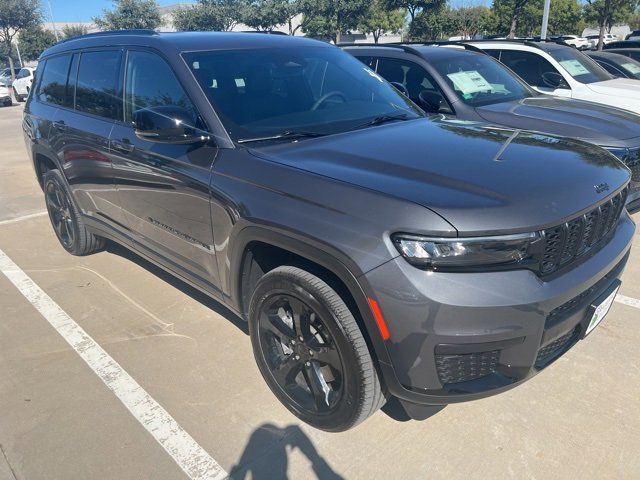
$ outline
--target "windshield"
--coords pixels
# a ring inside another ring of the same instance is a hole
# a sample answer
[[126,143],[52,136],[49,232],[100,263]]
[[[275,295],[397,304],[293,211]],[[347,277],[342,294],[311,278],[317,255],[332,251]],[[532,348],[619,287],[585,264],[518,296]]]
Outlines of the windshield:
[[569,75],[579,82],[587,84],[597,82],[609,80],[615,78],[594,61],[582,53],[572,48],[561,48],[556,50],[552,50],[548,52],[563,68]]
[[425,114],[384,80],[355,58],[337,48],[320,46],[316,47],[280,48],[195,52],[184,54],[185,60],[210,101],[215,108],[232,139],[245,142],[263,138],[292,139],[337,133],[387,121],[417,118]]
[[479,106],[526,98],[532,96],[531,90],[526,86],[512,73],[492,58],[484,55],[460,55],[443,60],[433,62],[433,66],[438,72],[451,86],[462,101],[470,105]]

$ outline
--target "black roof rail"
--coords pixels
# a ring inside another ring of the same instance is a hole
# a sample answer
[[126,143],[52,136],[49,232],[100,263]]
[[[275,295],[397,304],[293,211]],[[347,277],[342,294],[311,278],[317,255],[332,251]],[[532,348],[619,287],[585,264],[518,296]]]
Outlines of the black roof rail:
[[548,38],[544,39],[538,39],[526,38],[524,39],[486,39],[466,40],[463,42],[476,43],[518,43],[534,48],[542,49],[537,43],[552,43],[565,46],[570,46],[565,42],[561,40]]
[[94,32],[68,38],[61,41],[58,43],[62,43],[74,40],[96,37],[106,36],[127,35],[146,35],[150,36],[159,34],[155,30],[147,29],[132,29],[128,30],[113,30]]
[[467,50],[479,53],[486,54],[484,50],[469,44],[464,41],[434,41],[430,42],[403,42],[411,45],[434,46],[458,46],[463,48]]
[[280,35],[289,36],[289,34],[285,32],[274,30],[244,30],[240,32],[243,33],[256,33],[263,34]]
[[408,53],[417,55],[421,55],[419,51],[414,48],[403,43],[392,43],[375,44],[365,43],[340,43],[336,46],[343,47],[349,47],[353,46],[358,47],[375,47],[382,48],[387,47],[391,48],[400,49]]
[[486,54],[486,52],[479,48],[459,41],[435,41],[431,42],[413,41],[408,42],[394,42],[379,44],[357,43],[341,43],[337,45],[341,47],[347,46],[348,47],[353,46],[360,47],[358,46],[369,47],[388,47],[401,49],[408,53],[419,55],[421,55],[421,53],[411,46],[413,45],[418,46],[446,46],[448,45],[459,46],[467,50],[479,53]]

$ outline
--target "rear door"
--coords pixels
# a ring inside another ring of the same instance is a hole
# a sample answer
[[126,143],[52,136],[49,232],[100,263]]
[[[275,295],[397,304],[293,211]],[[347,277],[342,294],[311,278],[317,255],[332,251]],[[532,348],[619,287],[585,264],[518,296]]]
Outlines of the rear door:
[[155,51],[143,49],[129,49],[125,62],[124,121],[116,124],[111,135],[111,146],[114,162],[114,174],[124,215],[138,247],[144,253],[155,257],[179,274],[185,275],[208,290],[218,286],[218,273],[213,244],[210,208],[209,184],[212,164],[219,149],[211,142],[196,144],[163,143],[136,136],[132,121],[134,112],[147,107],[177,106],[187,110],[195,127],[204,130],[204,124],[198,112],[168,63]]
[[111,227],[122,228],[122,217],[112,176],[111,161],[109,157],[109,137],[115,121],[121,114],[121,102],[119,102],[121,51],[117,49],[78,52],[73,55],[70,66],[69,83],[71,103],[60,107],[56,112],[51,130],[51,141],[77,203],[83,214]]

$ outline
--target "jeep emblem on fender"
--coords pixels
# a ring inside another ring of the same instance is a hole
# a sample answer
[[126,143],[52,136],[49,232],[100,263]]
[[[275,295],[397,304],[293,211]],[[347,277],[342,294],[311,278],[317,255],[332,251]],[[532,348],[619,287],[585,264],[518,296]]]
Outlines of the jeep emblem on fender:
[[594,185],[594,187],[596,191],[596,193],[601,193],[610,189],[609,185],[605,182],[606,183],[601,183],[597,185]]

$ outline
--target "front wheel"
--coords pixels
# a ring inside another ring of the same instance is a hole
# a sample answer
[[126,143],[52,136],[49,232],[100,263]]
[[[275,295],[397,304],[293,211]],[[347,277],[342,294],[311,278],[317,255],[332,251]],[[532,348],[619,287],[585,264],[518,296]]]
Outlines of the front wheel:
[[315,275],[294,266],[282,266],[271,271],[261,278],[252,296],[249,313],[249,328],[255,358],[262,375],[275,396],[297,417],[316,428],[334,432],[347,430],[362,422],[383,405],[384,398],[376,369],[361,331],[353,315],[339,295],[326,283]]

